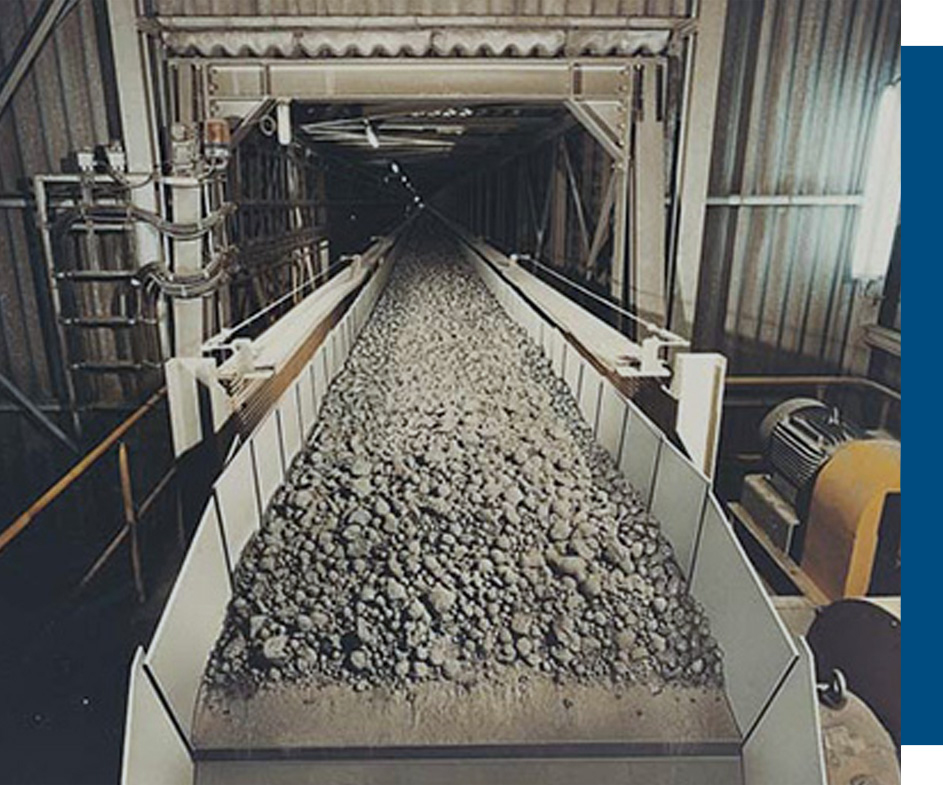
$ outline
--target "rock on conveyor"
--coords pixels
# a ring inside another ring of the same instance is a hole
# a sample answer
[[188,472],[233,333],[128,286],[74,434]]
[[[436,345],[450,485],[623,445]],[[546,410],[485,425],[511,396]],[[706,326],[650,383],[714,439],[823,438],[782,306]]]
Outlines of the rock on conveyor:
[[556,378],[539,348],[507,317],[455,245],[443,238],[413,237],[401,253],[386,290],[325,399],[314,434],[271,503],[260,532],[247,544],[237,568],[235,596],[206,672],[210,686],[250,690],[276,682],[349,683],[355,690],[378,686],[406,689],[415,682],[443,679],[466,685],[529,668],[560,681],[642,682],[657,690],[669,684],[718,686],[722,677],[720,653],[701,610],[690,596],[666,539],[604,450],[597,446],[565,384]]

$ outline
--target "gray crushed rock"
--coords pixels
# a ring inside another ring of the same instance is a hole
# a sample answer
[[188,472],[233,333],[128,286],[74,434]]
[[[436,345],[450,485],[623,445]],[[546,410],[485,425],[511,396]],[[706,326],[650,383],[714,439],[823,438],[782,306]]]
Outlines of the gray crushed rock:
[[507,316],[454,246],[420,237],[399,258],[383,296],[326,397],[312,438],[275,494],[262,527],[245,548],[236,571],[235,594],[205,676],[209,684],[223,688],[254,689],[278,682],[348,682],[355,689],[377,686],[407,689],[415,682],[442,679],[469,685],[523,665],[556,679],[646,683],[651,686],[718,686],[723,678],[720,652],[657,524],[584,423],[574,400],[536,345]]

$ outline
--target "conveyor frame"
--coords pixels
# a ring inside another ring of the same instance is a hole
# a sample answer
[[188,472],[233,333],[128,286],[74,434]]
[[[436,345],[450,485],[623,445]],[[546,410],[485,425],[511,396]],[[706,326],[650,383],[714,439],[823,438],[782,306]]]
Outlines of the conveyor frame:
[[[491,265],[479,258],[475,267],[503,307],[545,350],[568,383],[601,443],[611,450],[629,479],[646,494],[648,504],[672,542],[696,598],[705,607],[715,636],[724,650],[728,700],[741,733],[740,760],[722,769],[718,781],[730,781],[743,768],[738,780],[751,785],[825,784],[812,658],[805,642],[788,634],[737,541],[708,481],[631,401],[623,398]],[[259,523],[269,495],[274,492],[314,424],[321,395],[337,373],[385,284],[393,260],[383,260],[346,312],[259,427],[233,454],[218,480],[148,650],[139,650],[132,665],[126,728],[122,782],[238,781],[237,774],[245,781],[317,781],[323,775],[353,776],[372,783],[406,775],[411,781],[444,782],[460,775],[473,783],[494,777],[500,761],[473,760],[467,769],[456,756],[443,768],[441,759],[413,759],[409,771],[359,760],[319,769],[316,761],[281,761],[262,767],[257,763],[221,762],[233,777],[212,778],[214,763],[202,762],[190,742],[194,710],[206,658],[217,637],[231,592],[231,571],[239,553]],[[502,771],[511,778],[555,781],[568,776],[595,779],[592,766],[602,767],[622,781],[704,783],[710,768],[670,757],[645,760],[643,756],[620,762],[583,756],[567,760],[577,767],[563,766],[563,760],[532,759],[530,768]],[[274,471],[262,476],[256,450],[280,456]]]

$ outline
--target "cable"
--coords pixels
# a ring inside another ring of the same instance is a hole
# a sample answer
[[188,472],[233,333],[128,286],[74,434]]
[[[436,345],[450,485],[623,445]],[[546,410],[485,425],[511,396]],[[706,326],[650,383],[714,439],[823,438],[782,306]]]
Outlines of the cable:
[[81,206],[67,210],[55,221],[52,230],[57,236],[73,224],[82,219],[92,218],[113,219],[135,219],[143,221],[153,226],[161,232],[179,240],[194,240],[203,237],[215,228],[236,209],[236,205],[230,202],[223,205],[216,211],[205,218],[193,223],[176,223],[165,220],[156,213],[134,205],[99,205]]
[[232,335],[247,326],[305,288],[314,284],[321,278],[335,271],[342,265],[349,263],[353,257],[343,256],[331,266],[307,281],[299,285],[266,306],[235,325],[226,329],[226,336]]
[[106,174],[113,179],[116,183],[129,190],[137,189],[145,186],[153,182],[159,174],[155,171],[150,172],[142,182],[134,183],[123,173],[106,164],[105,169]]
[[631,319],[653,334],[661,338],[684,346],[689,345],[687,341],[662,327],[646,320],[641,317],[618,306],[591,290],[584,287],[530,256],[525,254],[512,254],[510,258],[514,259],[526,260],[543,269],[579,291],[593,298],[619,314]]
[[213,257],[208,265],[193,273],[175,273],[169,270],[164,262],[156,261],[146,264],[137,271],[133,280],[146,289],[155,284],[162,294],[181,299],[191,299],[202,297],[216,289],[228,276],[230,263],[237,251],[234,245],[223,249]]

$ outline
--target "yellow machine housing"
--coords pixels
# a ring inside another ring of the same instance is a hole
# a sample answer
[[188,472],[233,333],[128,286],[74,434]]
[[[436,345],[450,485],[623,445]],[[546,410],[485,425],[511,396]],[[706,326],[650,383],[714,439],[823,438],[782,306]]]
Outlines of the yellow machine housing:
[[[878,549],[882,519],[889,496],[900,493],[901,459],[901,443],[889,440],[863,440],[850,442],[840,447],[820,470],[814,484],[807,522],[801,565],[807,576],[832,600],[868,594]],[[899,561],[900,542],[898,537],[895,544]]]

